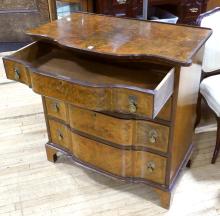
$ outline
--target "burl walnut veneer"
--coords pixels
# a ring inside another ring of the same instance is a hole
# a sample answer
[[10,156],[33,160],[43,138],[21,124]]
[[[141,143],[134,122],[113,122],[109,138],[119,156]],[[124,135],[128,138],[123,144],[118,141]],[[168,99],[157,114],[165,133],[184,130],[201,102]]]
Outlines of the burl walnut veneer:
[[70,16],[29,31],[28,34],[37,41],[20,50],[14,54],[4,58],[5,67],[8,78],[25,84],[42,96],[49,140],[46,146],[48,161],[56,161],[58,151],[70,156],[75,162],[103,174],[132,182],[149,184],[160,194],[162,207],[169,208],[172,190],[180,171],[190,159],[193,147],[192,140],[193,127],[195,119],[195,110],[200,80],[203,51],[202,47],[210,35],[212,30],[126,19],[83,13],[76,13]]

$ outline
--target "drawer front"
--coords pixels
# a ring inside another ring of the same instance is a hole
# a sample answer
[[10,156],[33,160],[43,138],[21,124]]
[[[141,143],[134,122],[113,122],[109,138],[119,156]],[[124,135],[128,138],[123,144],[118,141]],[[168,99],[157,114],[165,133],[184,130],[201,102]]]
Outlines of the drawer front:
[[55,117],[62,120],[66,122],[68,120],[67,115],[67,106],[64,102],[60,101],[50,98],[45,98],[47,113],[49,115],[53,117]]
[[49,127],[51,139],[50,141],[53,143],[57,144],[69,150],[71,150],[71,134],[69,128],[64,125],[57,122],[53,120],[49,120]]
[[170,129],[169,127],[158,124],[153,123],[145,121],[136,121],[136,126],[135,130],[136,132],[135,137],[134,141],[135,139],[134,145],[137,146],[141,146],[150,148],[156,150],[166,153],[168,150],[169,139]]
[[35,73],[31,73],[31,79],[32,87],[35,92],[47,97],[50,97],[67,102],[80,107],[96,111],[106,111],[137,115],[150,118],[153,118],[154,112],[154,98],[152,94],[140,92],[133,90],[124,89],[118,88],[97,88],[93,87],[83,86],[65,81],[60,80],[50,77]]
[[106,115],[83,109],[77,108],[71,105],[69,110],[70,116],[70,124],[71,128],[72,128],[85,133],[117,144],[126,145],[132,145],[133,128],[132,121],[130,120],[124,120],[116,118]]
[[138,113],[138,115],[152,117],[153,115],[153,97],[152,95],[125,89],[114,89],[113,96],[113,100],[112,102],[113,108],[116,112],[128,114],[134,114]]
[[118,176],[127,177],[131,177],[140,178],[152,181],[161,184],[165,184],[166,164],[166,158],[153,154],[146,152],[139,151],[121,150],[89,139],[72,133],[73,147],[73,153],[78,159],[104,171],[114,174]]
[[13,61],[4,59],[3,61],[4,63],[6,74],[8,79],[14,80],[29,85],[30,83],[29,75],[25,66],[20,63]]
[[70,106],[69,110],[70,120],[70,124],[71,128],[90,135],[94,136],[119,145],[128,146],[145,147],[160,151],[166,153],[168,148],[169,138],[169,127],[147,121],[141,120],[129,120],[121,119],[113,117],[99,113]]
[[32,87],[35,92],[43,95],[49,97],[56,98],[56,99],[71,103],[75,105],[93,110],[99,111],[104,110],[108,110],[108,105],[109,93],[106,89],[102,88],[87,87],[65,81],[60,80],[50,77],[35,73],[31,73],[31,77]]

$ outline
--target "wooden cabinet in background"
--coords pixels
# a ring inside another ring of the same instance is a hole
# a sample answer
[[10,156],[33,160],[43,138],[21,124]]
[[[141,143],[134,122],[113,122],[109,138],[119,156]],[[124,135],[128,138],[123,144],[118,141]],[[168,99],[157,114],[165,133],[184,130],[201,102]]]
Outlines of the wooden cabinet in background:
[[179,22],[185,24],[196,24],[196,21],[199,15],[202,13],[206,12],[207,8],[207,4],[208,0],[182,0],[180,5],[178,9],[179,13]]
[[131,0],[133,1],[127,0],[95,0],[96,8],[95,12],[97,13],[109,15],[112,15],[120,17],[134,17],[134,18],[142,16],[142,12],[143,6],[142,8],[143,2],[143,0]]
[[[207,4],[208,0],[150,0],[148,1],[149,11],[152,6],[157,7],[159,7],[172,13],[178,17],[179,17],[179,23],[190,24],[195,24],[197,18],[200,14],[205,12],[207,8]],[[95,12],[103,14],[107,14],[109,15],[129,17],[137,18],[141,18],[143,15],[143,0],[132,0],[134,1],[126,0],[98,0],[94,1],[96,4],[96,8]]]

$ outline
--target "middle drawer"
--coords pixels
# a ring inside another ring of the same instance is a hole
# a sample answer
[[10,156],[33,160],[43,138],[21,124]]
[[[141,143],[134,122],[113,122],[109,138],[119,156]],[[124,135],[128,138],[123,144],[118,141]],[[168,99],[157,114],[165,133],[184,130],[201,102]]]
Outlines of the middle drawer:
[[[166,153],[168,148],[170,129],[170,127],[159,124],[143,120],[130,120],[122,119],[100,113],[95,112],[88,110],[83,109],[70,105],[65,105],[61,102],[52,103],[52,99],[46,97],[46,101],[47,111],[48,115],[61,119],[70,125],[71,128],[85,134],[90,135],[115,144],[126,146],[144,147],[159,151]],[[54,109],[54,104],[58,106]]]

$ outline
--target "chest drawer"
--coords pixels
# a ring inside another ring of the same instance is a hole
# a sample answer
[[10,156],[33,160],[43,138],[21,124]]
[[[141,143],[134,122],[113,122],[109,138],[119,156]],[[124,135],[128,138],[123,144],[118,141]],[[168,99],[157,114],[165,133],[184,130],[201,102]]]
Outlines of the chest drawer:
[[50,141],[61,146],[66,149],[71,150],[72,143],[71,138],[71,134],[69,129],[68,128],[68,127],[53,120],[49,120],[49,125],[50,137]]
[[166,153],[168,148],[170,128],[169,127],[158,124],[152,122],[141,120],[129,120],[121,119],[103,114],[90,111],[70,106],[69,112],[70,120],[70,124],[71,128],[89,135],[91,135],[116,144],[123,146],[145,147],[148,148]]
[[70,128],[64,125],[53,120],[49,120],[49,126],[51,137],[50,141],[67,149],[78,159],[83,162],[104,172],[107,172],[119,176],[126,177],[139,178],[152,181],[161,184],[165,184],[165,179],[167,160],[166,158],[161,156],[144,151],[127,150],[114,147],[79,135],[71,131]]
[[29,73],[24,64],[11,60],[4,60],[4,64],[6,72],[7,78],[13,80],[29,85],[30,83],[30,78]]
[[111,173],[118,176],[127,177],[139,178],[152,181],[161,184],[165,184],[165,179],[166,167],[167,159],[163,157],[153,154],[146,152],[141,151],[137,151],[123,150],[109,146],[99,142],[97,142],[75,134],[72,134],[73,146],[73,153],[75,157],[88,164],[94,166],[99,169],[105,172]]
[[[7,68],[8,61],[13,62],[15,66],[17,63],[22,64],[22,68],[26,70],[27,76],[31,79],[22,78],[21,82],[24,82],[32,87],[35,92],[45,96],[50,97],[67,102],[76,106],[96,111],[104,111],[136,115],[146,117],[151,119],[155,118],[164,106],[171,96],[173,92],[174,74],[174,69],[167,66],[157,65],[149,63],[129,64],[129,67],[123,62],[118,63],[96,62],[85,57],[79,56],[72,52],[41,42],[37,42],[23,49],[9,57],[5,57],[6,71],[8,78],[15,79],[14,72],[16,68],[12,66]],[[32,59],[29,59],[28,55],[32,55]],[[27,54],[24,56],[23,52]]]
[[48,98],[45,98],[45,102],[47,114],[51,116],[62,120],[66,122],[68,121],[68,116],[67,118],[68,112],[68,107],[65,103],[58,100],[57,100],[50,98],[46,97]]

